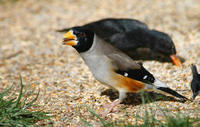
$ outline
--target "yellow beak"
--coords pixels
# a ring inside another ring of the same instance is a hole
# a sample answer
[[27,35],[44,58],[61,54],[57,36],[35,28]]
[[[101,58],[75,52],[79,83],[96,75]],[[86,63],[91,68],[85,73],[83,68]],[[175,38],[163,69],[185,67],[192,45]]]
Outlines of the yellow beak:
[[64,33],[64,37],[63,44],[66,45],[75,46],[77,44],[76,37],[73,33],[71,29],[70,31],[68,31],[65,35]]

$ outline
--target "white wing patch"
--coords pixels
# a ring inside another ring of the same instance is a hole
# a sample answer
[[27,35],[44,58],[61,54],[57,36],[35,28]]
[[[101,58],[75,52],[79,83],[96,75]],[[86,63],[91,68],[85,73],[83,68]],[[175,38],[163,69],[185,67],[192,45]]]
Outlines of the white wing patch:
[[149,76],[146,75],[142,78],[145,79]]
[[126,78],[128,75],[128,73],[125,72],[124,75]]

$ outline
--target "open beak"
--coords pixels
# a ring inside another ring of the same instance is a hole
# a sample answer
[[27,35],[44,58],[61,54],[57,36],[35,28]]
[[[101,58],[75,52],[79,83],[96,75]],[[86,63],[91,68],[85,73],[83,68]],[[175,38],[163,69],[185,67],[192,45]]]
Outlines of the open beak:
[[177,66],[181,66],[182,63],[178,57],[174,54],[173,54],[171,55],[170,56],[170,57],[175,65]]
[[64,35],[63,44],[63,45],[67,45],[74,46],[77,44],[76,37],[73,33],[71,29],[70,31],[69,31]]

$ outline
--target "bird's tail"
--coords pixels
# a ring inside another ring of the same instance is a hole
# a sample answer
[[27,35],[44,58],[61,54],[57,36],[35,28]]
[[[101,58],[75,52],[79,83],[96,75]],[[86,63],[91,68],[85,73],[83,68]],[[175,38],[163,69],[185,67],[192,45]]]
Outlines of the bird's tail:
[[182,95],[181,95],[175,91],[171,89],[164,83],[157,79],[155,79],[155,82],[153,84],[157,89],[169,94],[174,96],[178,98],[185,99],[183,100],[188,100],[188,98],[187,98]]
[[192,64],[191,67],[192,73],[194,77],[198,77],[198,73],[196,65]]
[[157,88],[157,89],[165,92],[179,98],[188,100],[188,98],[187,98],[182,95],[181,95],[175,91],[169,88],[161,87]]

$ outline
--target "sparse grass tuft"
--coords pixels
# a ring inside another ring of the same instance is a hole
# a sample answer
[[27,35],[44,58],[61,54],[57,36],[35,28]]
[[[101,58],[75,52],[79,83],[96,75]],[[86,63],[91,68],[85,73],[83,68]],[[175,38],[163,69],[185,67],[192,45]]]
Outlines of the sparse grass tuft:
[[21,84],[20,92],[17,98],[7,99],[4,100],[4,98],[8,96],[8,94],[12,87],[9,88],[0,93],[0,126],[28,126],[33,125],[38,121],[48,119],[52,116],[48,116],[48,114],[47,112],[39,111],[29,111],[28,108],[30,108],[38,98],[39,92],[37,93],[36,97],[32,100],[28,102],[27,101],[29,94],[27,97],[27,91],[26,89],[24,93],[23,90],[23,85],[22,78],[20,75],[20,82],[21,80],[20,86]]
[[[91,109],[88,106],[87,108],[91,115],[96,118],[96,121],[99,121],[100,125],[104,127],[199,127],[200,125],[200,118],[191,118],[189,115],[181,113],[182,112],[174,113],[171,112],[167,109],[162,109],[158,106],[156,106],[164,115],[164,120],[161,121],[161,120],[156,119],[156,111],[151,108],[153,107],[148,107],[149,110],[151,111],[147,110],[147,108],[145,105],[145,112],[144,116],[136,115],[135,119],[136,123],[134,125],[126,122],[127,121],[115,121],[113,122],[107,121],[102,118]],[[86,127],[87,126],[93,127],[93,125],[86,120],[82,118],[81,119]],[[143,95],[142,97],[143,105],[145,102],[144,96]],[[142,121],[144,122],[141,123],[141,120]],[[139,120],[140,122],[138,122]]]
[[[92,116],[96,117],[96,120],[99,121],[100,121],[102,127],[199,127],[200,125],[200,118],[191,118],[188,116],[181,113],[172,114],[172,115],[165,112],[165,120],[163,121],[157,120],[155,117],[155,112],[153,111],[149,111],[151,112],[146,111],[144,117],[137,115],[135,119],[137,119],[136,122],[136,124],[131,124],[124,121],[117,121],[111,122],[107,121],[102,118],[92,110],[89,107],[88,110],[91,114]],[[93,125],[85,120],[83,118],[82,120],[85,126],[88,126],[93,127]],[[142,124],[137,122],[138,121],[143,121],[143,123]]]

